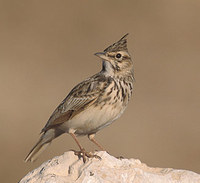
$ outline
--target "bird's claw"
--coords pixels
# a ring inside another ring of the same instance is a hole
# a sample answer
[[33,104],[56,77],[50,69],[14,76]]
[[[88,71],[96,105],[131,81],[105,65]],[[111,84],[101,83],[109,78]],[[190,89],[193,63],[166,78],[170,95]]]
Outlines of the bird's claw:
[[97,155],[93,154],[95,153],[90,152],[86,152],[84,148],[83,148],[79,151],[73,150],[75,155],[76,155],[80,158],[84,158],[83,159],[84,164],[86,162],[86,158],[96,158],[100,160],[101,160],[101,157]]

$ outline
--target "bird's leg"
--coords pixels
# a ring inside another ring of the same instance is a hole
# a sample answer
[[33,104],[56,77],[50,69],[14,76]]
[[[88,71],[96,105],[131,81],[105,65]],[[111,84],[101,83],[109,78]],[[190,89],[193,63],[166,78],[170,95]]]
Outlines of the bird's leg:
[[75,151],[74,149],[74,154],[78,156],[83,158],[83,162],[85,163],[86,161],[86,157],[91,158],[95,157],[96,158],[101,159],[99,156],[95,155],[90,152],[86,152],[84,148],[82,147],[74,133],[69,133],[75,141],[79,147],[80,149],[80,151]]
[[75,141],[76,142],[80,149],[80,151],[75,151],[74,149],[74,154],[80,157],[81,155],[83,159],[84,164],[86,162],[85,149],[82,147],[74,133],[69,133]]
[[95,133],[93,134],[89,134],[88,136],[89,140],[95,144],[97,146],[103,151],[105,151],[105,149],[96,141],[94,137],[95,137]]

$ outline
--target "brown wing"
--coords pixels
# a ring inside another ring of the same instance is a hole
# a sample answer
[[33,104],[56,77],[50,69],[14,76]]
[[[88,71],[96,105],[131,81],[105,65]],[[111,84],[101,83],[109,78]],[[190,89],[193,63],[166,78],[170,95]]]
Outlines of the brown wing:
[[101,75],[94,75],[94,76],[84,81],[76,86],[62,102],[56,109],[51,116],[48,121],[44,128],[43,127],[42,132],[44,132],[49,129],[61,124],[67,121],[72,118],[83,110],[88,107],[95,102],[104,89],[105,85],[109,82],[104,82],[108,79]]

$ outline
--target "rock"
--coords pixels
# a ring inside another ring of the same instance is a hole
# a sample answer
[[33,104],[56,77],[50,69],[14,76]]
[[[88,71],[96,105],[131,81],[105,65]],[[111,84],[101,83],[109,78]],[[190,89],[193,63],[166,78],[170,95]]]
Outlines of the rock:
[[84,165],[83,161],[76,156],[73,151],[69,151],[60,156],[55,157],[51,160],[49,160],[36,169],[28,173],[20,182],[21,183],[72,183],[178,183],[200,183],[200,175],[191,171],[183,170],[177,170],[169,168],[153,168],[149,167],[145,164],[140,162],[140,160],[132,159],[118,159],[114,157],[103,151],[95,153],[102,158],[101,160],[94,158],[87,159],[86,163]]

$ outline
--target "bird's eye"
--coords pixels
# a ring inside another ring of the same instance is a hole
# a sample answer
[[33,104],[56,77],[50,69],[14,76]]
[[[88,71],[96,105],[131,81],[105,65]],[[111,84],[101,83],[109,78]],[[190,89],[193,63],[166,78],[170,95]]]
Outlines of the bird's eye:
[[121,58],[122,55],[119,53],[117,55],[116,53],[116,58],[119,58],[117,59]]

